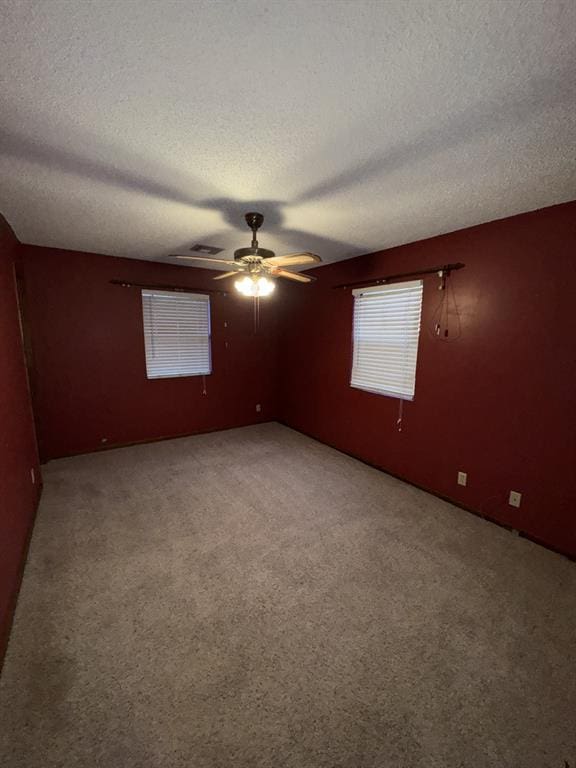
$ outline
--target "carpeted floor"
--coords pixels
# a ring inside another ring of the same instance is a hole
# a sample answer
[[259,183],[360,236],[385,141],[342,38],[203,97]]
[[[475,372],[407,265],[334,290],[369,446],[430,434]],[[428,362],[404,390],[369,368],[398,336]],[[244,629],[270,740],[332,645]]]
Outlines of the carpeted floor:
[[576,768],[576,566],[565,559],[279,425],[265,425],[55,461],[45,467],[45,488],[0,688],[0,764],[4,768],[399,768],[566,768]]

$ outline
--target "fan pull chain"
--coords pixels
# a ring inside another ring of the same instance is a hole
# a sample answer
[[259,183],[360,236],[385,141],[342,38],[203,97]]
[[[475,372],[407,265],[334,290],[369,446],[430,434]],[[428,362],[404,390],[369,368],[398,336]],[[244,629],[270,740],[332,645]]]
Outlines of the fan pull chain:
[[257,334],[259,330],[260,324],[260,301],[259,297],[255,296],[254,299],[254,333]]
[[403,399],[399,399],[399,405],[397,422],[398,432],[402,432],[403,409]]

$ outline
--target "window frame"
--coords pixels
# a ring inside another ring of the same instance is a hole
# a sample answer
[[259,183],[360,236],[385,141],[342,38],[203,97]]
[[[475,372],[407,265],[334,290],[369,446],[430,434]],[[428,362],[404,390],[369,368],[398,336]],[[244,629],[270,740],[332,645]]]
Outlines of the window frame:
[[[212,306],[209,294],[195,291],[183,291],[149,288],[142,288],[141,293],[142,321],[142,326],[144,345],[144,358],[146,378],[150,381],[179,378],[188,378],[211,375],[213,370],[212,347]],[[147,307],[145,301],[145,296],[152,296],[156,294],[173,297],[176,296],[182,296],[191,297],[197,300],[201,299],[206,305],[207,327],[207,333],[205,337],[202,333],[202,338],[207,338],[208,354],[208,365],[206,371],[191,372],[165,373],[151,375],[149,367],[149,350],[148,337],[153,335],[147,333],[147,324],[146,317]]]
[[[362,391],[401,400],[414,401],[416,389],[416,379],[418,367],[418,354],[421,336],[424,283],[422,279],[415,280],[399,281],[392,283],[371,285],[353,290],[352,329],[351,350],[350,387]],[[360,367],[356,364],[357,356],[357,341],[358,337],[357,328],[358,319],[357,314],[357,299],[361,298],[363,294],[392,292],[395,288],[397,291],[400,286],[419,288],[419,301],[415,349],[414,353],[413,374],[411,378],[413,385],[411,392],[390,390],[383,387],[371,387],[358,383],[358,376],[355,382],[355,371]]]

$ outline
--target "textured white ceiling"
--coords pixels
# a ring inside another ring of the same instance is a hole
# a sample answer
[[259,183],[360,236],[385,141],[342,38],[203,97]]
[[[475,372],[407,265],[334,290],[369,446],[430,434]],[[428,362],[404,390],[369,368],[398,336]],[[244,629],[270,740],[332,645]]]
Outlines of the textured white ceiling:
[[576,1],[572,0],[210,0],[0,0],[0,208],[24,242],[156,260],[198,242],[234,249],[250,242],[241,214],[254,208],[268,215],[259,241],[280,253],[306,248],[331,261],[575,198],[576,97],[575,92]]

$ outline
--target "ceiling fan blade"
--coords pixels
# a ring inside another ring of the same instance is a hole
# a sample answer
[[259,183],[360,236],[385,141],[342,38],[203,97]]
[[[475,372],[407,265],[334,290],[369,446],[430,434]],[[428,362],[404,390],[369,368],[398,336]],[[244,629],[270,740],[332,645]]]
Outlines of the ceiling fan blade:
[[219,275],[213,278],[215,280],[220,280],[224,279],[241,274],[243,270],[236,270],[234,271],[226,272]]
[[323,260],[317,255],[310,252],[302,252],[300,253],[288,254],[280,256],[276,256],[266,259],[264,263],[276,266],[293,266],[307,264],[318,263]]
[[189,255],[185,254],[170,254],[168,258],[175,258],[181,260],[189,260],[209,262],[226,265],[232,265],[237,262],[220,259],[208,257],[196,256]]
[[304,283],[308,283],[312,282],[316,280],[316,278],[306,275],[299,273],[295,273],[285,270],[281,269],[277,269],[272,272],[272,276],[277,277],[281,277]]

